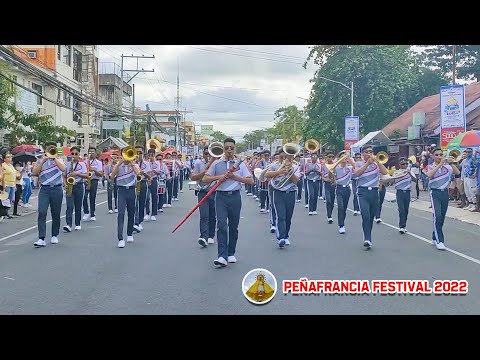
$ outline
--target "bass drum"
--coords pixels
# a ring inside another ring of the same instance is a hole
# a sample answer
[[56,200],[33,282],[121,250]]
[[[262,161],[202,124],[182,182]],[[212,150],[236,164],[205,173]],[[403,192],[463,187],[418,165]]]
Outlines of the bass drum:
[[160,194],[164,194],[165,192],[166,187],[166,183],[165,180],[159,180],[158,183],[157,193]]

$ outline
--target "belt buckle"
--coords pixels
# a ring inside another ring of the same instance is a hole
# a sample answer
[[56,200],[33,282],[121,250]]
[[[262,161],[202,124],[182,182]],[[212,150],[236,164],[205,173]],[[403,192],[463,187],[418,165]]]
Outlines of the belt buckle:
[[52,184],[48,185],[53,188],[54,187],[56,186]]
[[228,191],[227,193],[228,195],[232,195],[233,193],[233,191]]
[[130,186],[126,186],[125,189],[128,190],[129,190]]
[[373,189],[373,187],[369,187],[366,189],[371,190]]

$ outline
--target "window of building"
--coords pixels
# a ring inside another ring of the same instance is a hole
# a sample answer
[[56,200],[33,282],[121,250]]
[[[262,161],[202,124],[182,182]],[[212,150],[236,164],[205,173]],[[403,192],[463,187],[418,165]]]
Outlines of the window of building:
[[74,97],[73,102],[73,107],[72,105],[73,111],[73,121],[79,123],[80,123],[81,119],[80,106],[80,102],[76,99]]
[[61,60],[61,50],[62,46],[60,45],[55,46],[57,47],[57,59],[60,60]]
[[70,66],[71,66],[71,51],[72,45],[63,45],[63,52],[62,50],[63,55],[63,59],[62,61],[66,64]]
[[[34,90],[41,95],[42,95],[43,91],[43,89],[41,85],[36,84],[32,82],[32,89]],[[43,101],[42,97],[41,96],[37,96],[37,105],[42,105]]]
[[63,94],[63,102],[65,106],[70,107],[71,105],[71,95],[68,93],[64,91]]
[[73,56],[73,79],[80,82],[81,81],[82,61],[82,55],[78,50],[74,49]]
[[34,59],[38,58],[37,57],[37,51],[35,50],[28,50],[27,53],[29,58]]
[[[11,77],[12,81],[17,82],[17,76],[13,75]],[[15,88],[15,83],[11,82],[13,83],[10,83],[11,87],[12,92]]]

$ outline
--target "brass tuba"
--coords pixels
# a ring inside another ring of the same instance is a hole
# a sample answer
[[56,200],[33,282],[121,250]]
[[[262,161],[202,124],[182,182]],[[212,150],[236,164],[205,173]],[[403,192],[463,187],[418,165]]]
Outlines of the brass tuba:
[[161,148],[161,143],[156,139],[154,138],[147,140],[146,145],[147,151],[150,149],[154,149],[155,153],[159,152]]
[[219,142],[212,142],[208,147],[208,151],[211,156],[217,158],[221,157],[224,153],[224,147],[223,143]]
[[307,150],[311,153],[314,153],[318,151],[320,147],[320,143],[316,140],[314,139],[310,139],[306,141],[305,142],[304,146],[306,150]]

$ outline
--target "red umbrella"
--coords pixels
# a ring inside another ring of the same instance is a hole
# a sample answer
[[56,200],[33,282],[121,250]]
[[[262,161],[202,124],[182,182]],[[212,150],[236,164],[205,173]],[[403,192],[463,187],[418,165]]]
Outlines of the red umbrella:
[[19,145],[15,147],[11,150],[11,153],[14,154],[22,152],[35,152],[41,149],[40,148],[40,147],[36,145],[30,144],[22,144],[24,145]]

